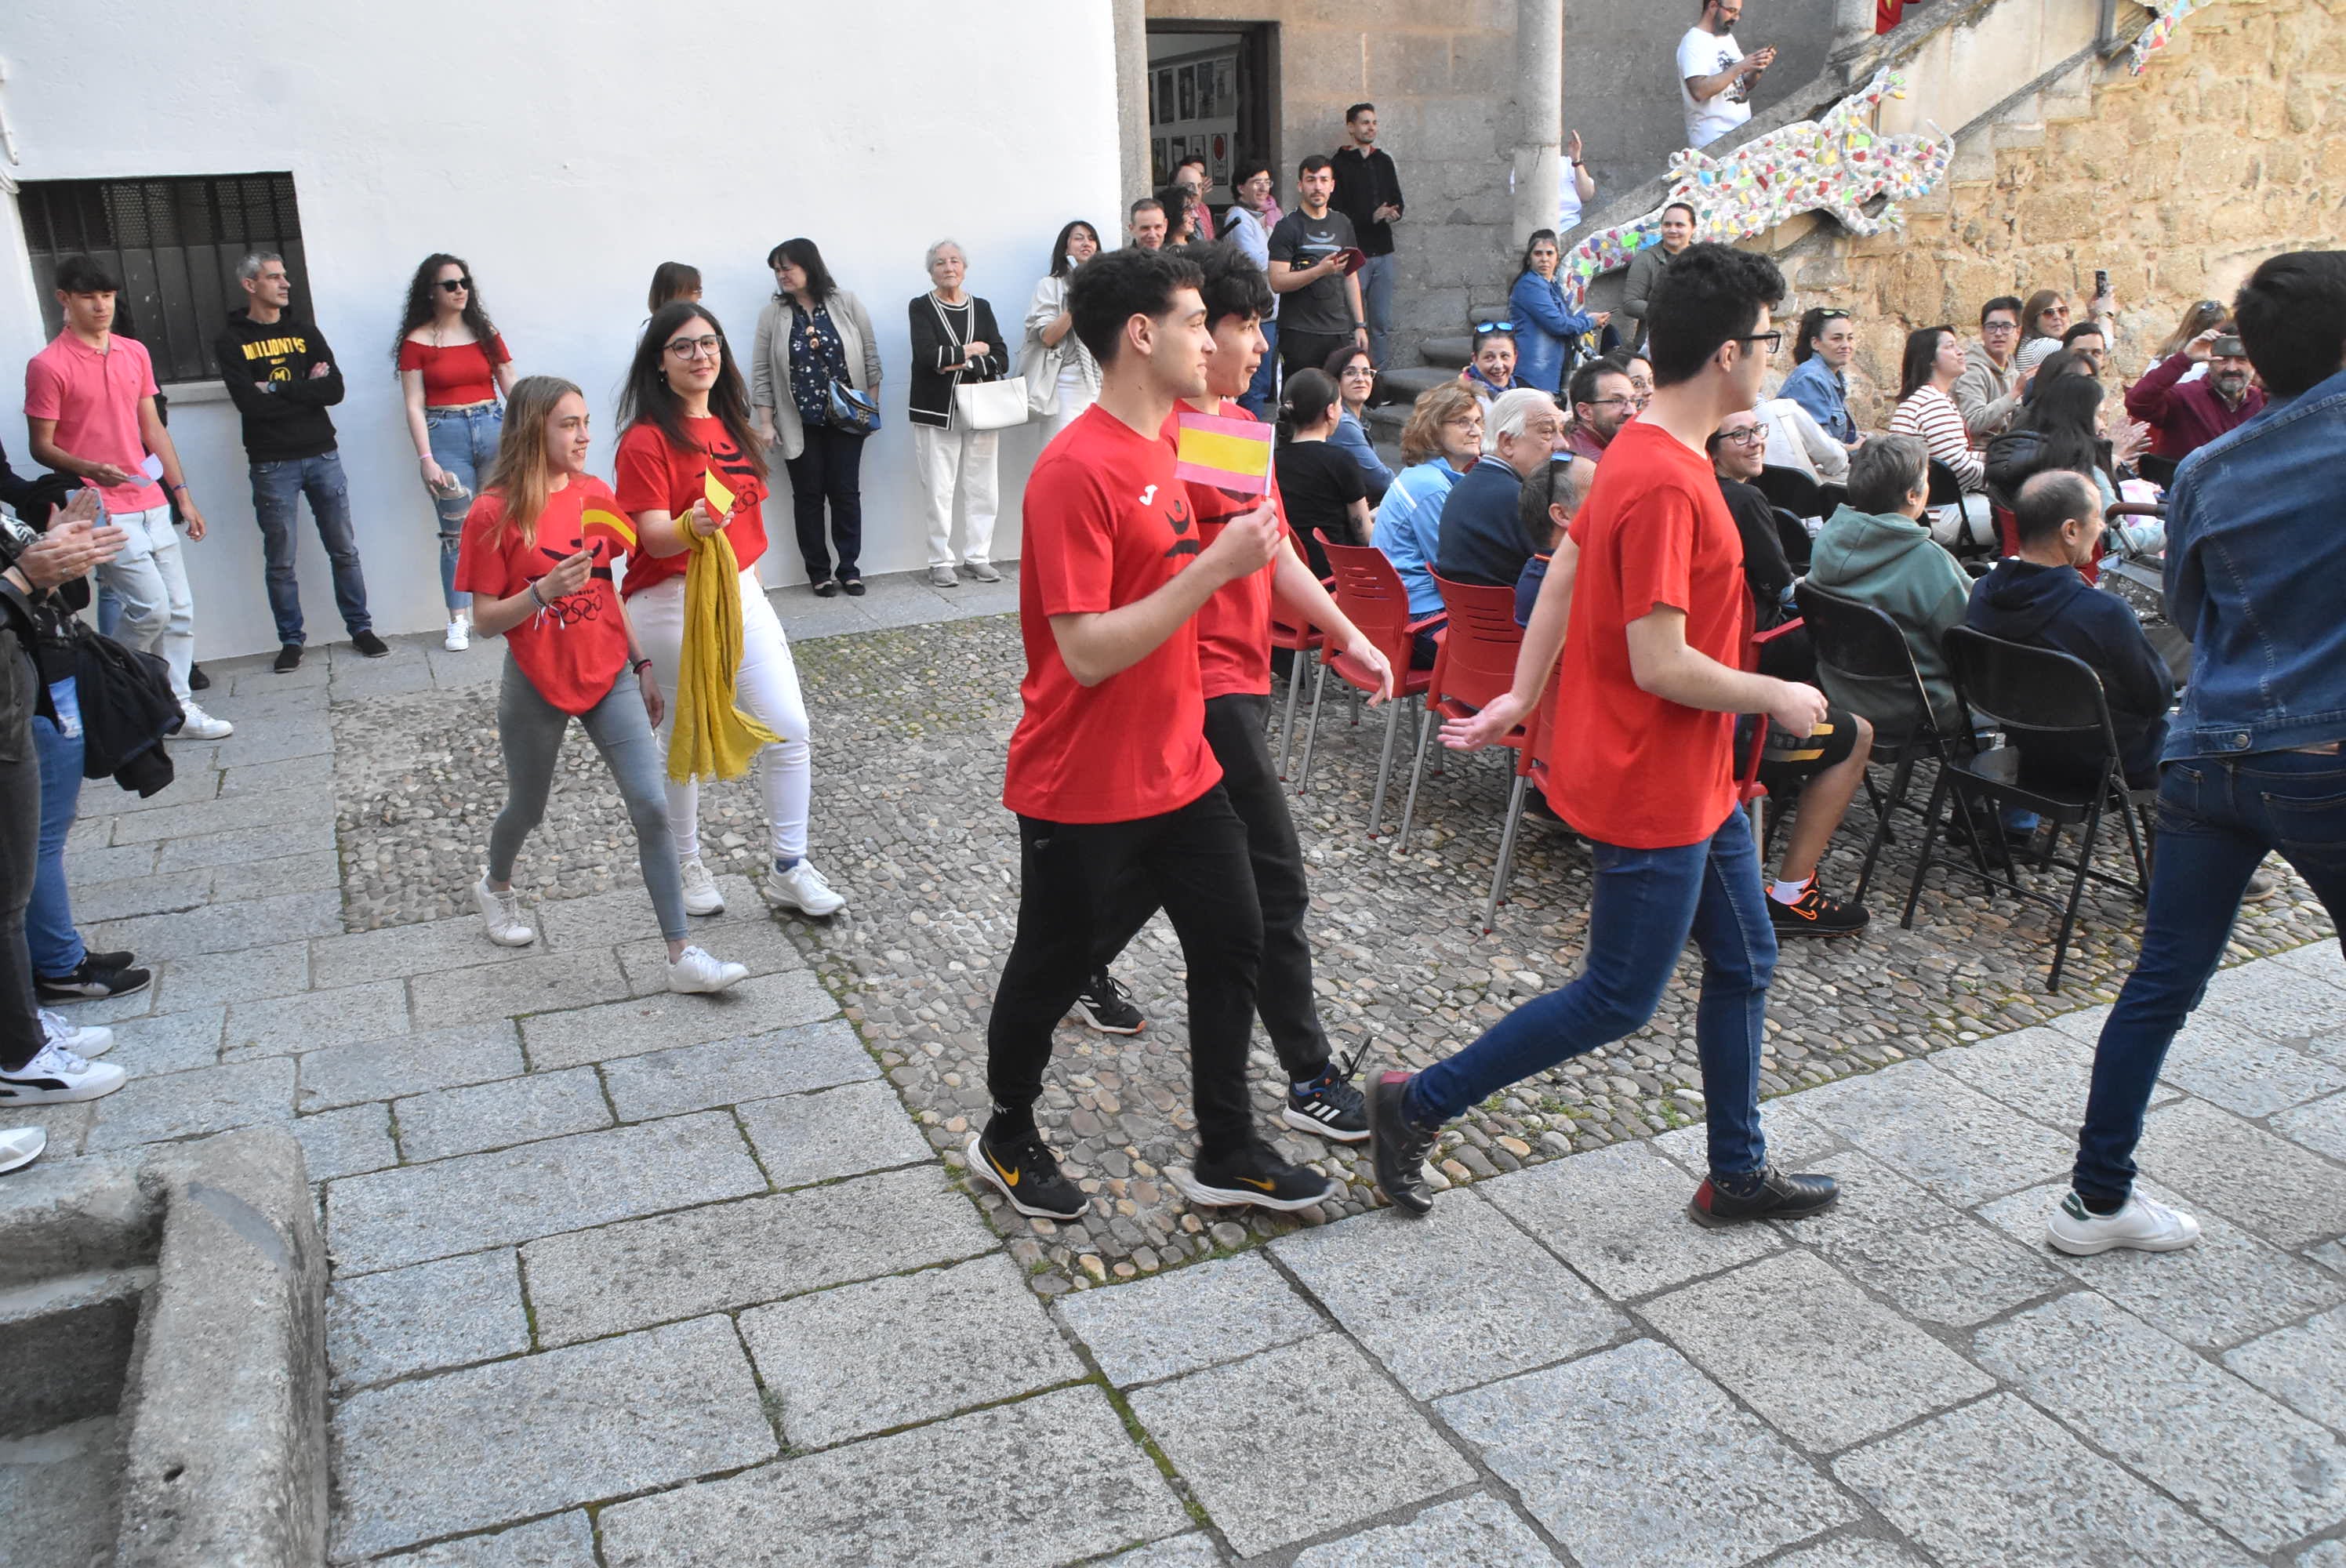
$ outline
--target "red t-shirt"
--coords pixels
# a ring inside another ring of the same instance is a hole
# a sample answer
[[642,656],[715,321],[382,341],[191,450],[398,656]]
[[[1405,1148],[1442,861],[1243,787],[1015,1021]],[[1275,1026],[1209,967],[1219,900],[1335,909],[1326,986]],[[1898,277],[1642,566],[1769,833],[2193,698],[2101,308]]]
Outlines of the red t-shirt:
[[[1202,694],[1208,699],[1231,694],[1267,695],[1270,689],[1270,629],[1275,565],[1268,565],[1218,590],[1193,618],[1198,642]],[[1255,508],[1257,497],[1194,482],[1183,483],[1198,525],[1200,545],[1210,545],[1229,519]],[[1257,417],[1234,401],[1223,400],[1217,417],[1253,420]],[[1177,408],[1165,427],[1166,440],[1178,443],[1178,423],[1182,408]],[[1279,507],[1283,535],[1289,533],[1275,482],[1271,492],[1274,504]]]
[[495,363],[509,362],[511,357],[500,335],[493,335],[486,351],[477,342],[439,347],[408,339],[402,343],[397,367],[401,372],[421,372],[426,408],[459,406],[490,401],[496,396],[494,372]]
[[1580,550],[1557,697],[1560,764],[1552,771],[1547,793],[1559,814],[1594,840],[1635,850],[1683,846],[1706,840],[1735,809],[1730,715],[1687,708],[1641,690],[1631,673],[1626,627],[1661,606],[1685,612],[1687,646],[1732,668],[1742,668],[1750,614],[1739,533],[1708,462],[1654,425],[1632,422],[1615,437],[1570,533]]
[[1095,404],[1049,444],[1031,472],[1025,492],[1019,608],[1028,669],[1020,687],[1024,712],[1010,741],[1003,801],[1018,815],[1066,823],[1127,822],[1170,812],[1193,802],[1220,779],[1221,769],[1206,743],[1194,616],[1137,664],[1090,688],[1077,684],[1063,662],[1048,618],[1056,615],[1101,613],[1138,601],[1163,585],[1202,549],[1186,485],[1174,477],[1175,446],[1162,436],[1142,436]]
[[27,361],[24,411],[27,418],[55,420],[54,441],[62,451],[87,461],[112,463],[130,475],[129,484],[99,489],[102,501],[113,512],[146,511],[167,504],[166,492],[142,471],[148,455],[139,423],[140,400],[158,393],[149,355],[141,343],[118,334],[109,334],[107,351],[102,355],[66,331]]
[[[553,600],[553,609],[534,614],[504,634],[513,658],[541,696],[566,714],[585,714],[607,696],[628,660],[622,611],[611,580],[615,548],[608,535],[598,533],[591,542],[594,562],[588,581],[577,593]],[[504,498],[495,492],[482,493],[469,510],[463,528],[455,583],[458,591],[505,598],[515,595],[582,547],[582,515],[589,506],[616,512],[618,506],[608,487],[594,476],[581,473],[551,495],[536,522],[534,540],[525,544],[518,530],[506,529],[492,545],[489,530],[504,514]]]
[[[615,466],[616,488],[621,509],[630,515],[659,510],[679,518],[705,494],[706,477],[713,469],[720,484],[736,496],[730,519],[723,530],[734,551],[738,567],[747,570],[768,548],[760,505],[769,490],[719,420],[712,416],[685,422],[697,444],[688,450],[673,447],[657,425],[645,422],[631,426],[619,440]],[[623,592],[627,596],[667,578],[684,575],[690,561],[690,550],[662,557],[640,549],[628,554]]]

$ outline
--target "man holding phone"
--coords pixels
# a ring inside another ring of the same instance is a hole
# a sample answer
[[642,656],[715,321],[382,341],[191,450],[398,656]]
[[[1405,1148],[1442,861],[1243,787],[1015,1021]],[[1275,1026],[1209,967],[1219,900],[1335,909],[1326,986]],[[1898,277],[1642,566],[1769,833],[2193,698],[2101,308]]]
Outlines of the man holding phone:
[[127,538],[119,554],[99,568],[99,582],[117,596],[124,607],[117,636],[125,645],[162,657],[186,720],[177,738],[215,741],[233,733],[230,723],[208,715],[193,699],[188,679],[194,655],[194,604],[166,492],[176,493],[191,543],[203,540],[207,524],[183,477],[176,448],[157,411],[158,384],[144,345],[112,332],[119,281],[88,256],[75,255],[59,262],[54,280],[65,325],[56,338],[26,364],[25,403],[33,460],[82,478],[97,489],[107,514]]
[[1298,174],[1299,209],[1286,214],[1272,229],[1268,246],[1270,283],[1281,299],[1280,354],[1283,374],[1291,377],[1305,369],[1317,369],[1349,341],[1366,350],[1371,347],[1357,269],[1362,256],[1353,221],[1331,207],[1335,186],[1334,164],[1328,156],[1313,154],[1301,159]]

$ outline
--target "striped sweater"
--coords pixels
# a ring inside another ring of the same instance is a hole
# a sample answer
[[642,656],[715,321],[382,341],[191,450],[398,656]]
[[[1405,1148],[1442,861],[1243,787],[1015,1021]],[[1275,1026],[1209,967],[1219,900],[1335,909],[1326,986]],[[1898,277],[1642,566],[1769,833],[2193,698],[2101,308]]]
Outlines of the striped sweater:
[[1984,487],[1985,469],[1984,455],[1972,447],[1961,412],[1947,393],[1927,383],[1900,402],[1889,424],[1890,433],[1920,437],[1927,443],[1932,456],[1948,466],[1956,475],[1965,492],[1979,492]]

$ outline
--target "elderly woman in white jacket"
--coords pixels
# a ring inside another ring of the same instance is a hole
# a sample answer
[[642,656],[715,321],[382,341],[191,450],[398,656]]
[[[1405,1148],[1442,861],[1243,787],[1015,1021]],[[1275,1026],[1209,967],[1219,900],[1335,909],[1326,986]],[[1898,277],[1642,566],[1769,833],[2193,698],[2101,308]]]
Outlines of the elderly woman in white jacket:
[[774,247],[768,260],[776,278],[777,292],[760,315],[750,368],[751,422],[754,433],[779,451],[790,476],[795,535],[811,589],[818,596],[864,593],[859,562],[862,535],[860,463],[866,430],[842,427],[831,419],[831,386],[839,380],[876,402],[882,373],[876,338],[864,309],[854,295],[838,289],[813,242],[801,237]]
[[1068,285],[1074,270],[1097,254],[1100,247],[1096,229],[1082,220],[1073,220],[1062,229],[1055,243],[1050,270],[1037,284],[1025,318],[1020,372],[1025,382],[1030,410],[1044,420],[1046,443],[1073,423],[1097,397],[1101,382],[1098,366],[1072,330],[1072,317],[1066,303]]

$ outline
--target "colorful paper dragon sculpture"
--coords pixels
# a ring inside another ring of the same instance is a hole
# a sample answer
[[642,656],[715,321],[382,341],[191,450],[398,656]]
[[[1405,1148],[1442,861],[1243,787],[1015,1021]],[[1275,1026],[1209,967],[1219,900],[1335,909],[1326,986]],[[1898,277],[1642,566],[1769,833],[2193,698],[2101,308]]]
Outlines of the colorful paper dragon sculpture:
[[2130,72],[2139,76],[2145,70],[2150,56],[2168,46],[2186,17],[2215,2],[2211,0],[2147,0],[2153,14],[2151,22],[2136,38],[2131,46]]
[[[1659,241],[1659,217],[1669,203],[1687,201],[1698,211],[1697,239],[1730,242],[1754,237],[1801,211],[1822,210],[1857,235],[1869,235],[1902,225],[1898,202],[1925,195],[1940,184],[1953,158],[1953,140],[1944,135],[1880,135],[1873,127],[1876,112],[1884,98],[1903,97],[1903,76],[1887,68],[1817,120],[1790,126],[1751,140],[1718,158],[1694,149],[1680,150],[1671,160],[1672,183],[1664,205],[1631,222],[1597,230],[1576,243],[1558,270],[1566,293],[1576,307],[1597,275],[1626,266],[1637,251]],[[1868,217],[1863,206],[1879,195],[1890,199],[1878,215]]]

